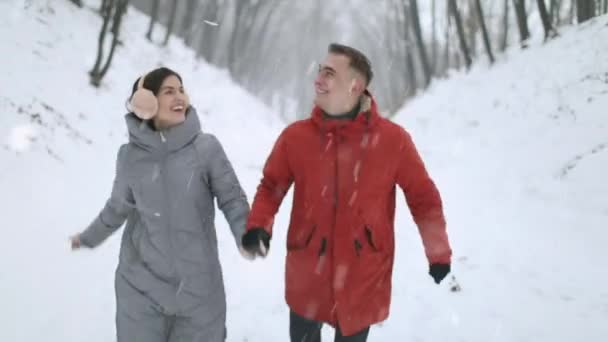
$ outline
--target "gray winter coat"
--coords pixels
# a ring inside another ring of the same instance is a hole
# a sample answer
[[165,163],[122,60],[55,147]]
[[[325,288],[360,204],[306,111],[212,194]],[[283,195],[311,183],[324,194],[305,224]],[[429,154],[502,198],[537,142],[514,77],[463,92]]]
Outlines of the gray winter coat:
[[229,224],[238,248],[244,230],[249,208],[247,199],[217,137],[202,132],[198,117],[194,109],[190,106],[184,123],[161,132],[154,130],[131,114],[126,115],[130,143],[121,146],[118,154],[116,176],[110,198],[99,215],[81,235],[81,244],[92,248],[97,246],[127,221],[122,240],[119,263],[116,274],[118,281],[125,282],[117,285],[117,298],[121,301],[121,288],[127,285],[146,297],[164,314],[181,315],[198,310],[202,304],[209,319],[225,313],[225,296],[219,260],[215,223],[214,197]]

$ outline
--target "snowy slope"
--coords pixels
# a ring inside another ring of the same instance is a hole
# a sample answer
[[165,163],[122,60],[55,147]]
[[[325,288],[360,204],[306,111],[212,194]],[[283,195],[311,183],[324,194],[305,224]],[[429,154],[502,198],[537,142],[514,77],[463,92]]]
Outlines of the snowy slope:
[[[3,223],[0,250],[0,298],[6,310],[0,313],[0,341],[112,341],[114,334],[114,308],[113,275],[117,263],[120,234],[115,234],[99,250],[70,253],[67,238],[86,227],[102,207],[110,192],[118,146],[128,139],[124,122],[125,104],[134,80],[145,71],[162,64],[180,72],[193,104],[197,107],[204,130],[217,135],[231,159],[249,197],[253,195],[264,159],[279,131],[277,115],[233,83],[225,72],[195,61],[193,54],[175,39],[166,50],[143,40],[148,19],[132,8],[125,20],[124,34],[125,47],[118,50],[108,75],[99,89],[90,87],[87,74],[94,62],[100,19],[90,8],[78,9],[68,1],[0,1],[0,53],[3,57],[0,70],[3,80],[0,93],[0,204]],[[240,303],[243,283],[240,278],[251,264],[239,259],[223,216],[218,214],[217,224],[228,287],[230,313]],[[230,315],[231,327],[244,318]],[[235,327],[230,335],[243,334]],[[97,1],[89,1],[91,7],[97,7]]]
[[[427,94],[407,104],[395,119],[411,131],[444,197],[449,230],[455,252],[454,274],[463,291],[451,292],[449,281],[438,287],[429,279],[419,237],[400,194],[398,203],[397,246],[391,318],[372,330],[369,341],[603,341],[608,339],[608,277],[605,265],[608,221],[608,183],[602,180],[608,166],[608,79],[604,55],[608,48],[608,18],[602,17],[592,23],[563,32],[561,39],[516,53],[489,70],[481,66],[467,75],[457,73],[451,80],[434,84]],[[1,341],[114,341],[113,273],[116,266],[120,234],[116,234],[96,251],[69,252],[67,237],[87,226],[109,196],[117,147],[127,139],[123,119],[124,103],[134,79],[143,72],[162,63],[179,71],[203,122],[203,129],[219,136],[251,200],[255,191],[263,162],[282,125],[275,120],[278,116],[232,83],[225,72],[195,61],[190,51],[174,40],[166,50],[142,40],[148,19],[131,9],[125,21],[125,46],[116,54],[112,68],[100,90],[89,87],[87,73],[93,62],[100,19],[88,9],[78,10],[67,1],[5,1],[0,2],[0,53],[5,57],[0,65],[3,83],[0,93],[0,202],[3,225],[0,257]],[[287,310],[283,298],[284,241],[290,201],[288,194],[278,216],[271,255],[263,262],[247,263],[235,252],[227,226],[220,214],[216,220],[228,297],[228,341],[287,341]],[[332,333],[326,328],[324,338],[329,341]]]
[[[455,273],[463,291],[438,300],[422,279],[410,282],[411,274],[401,276],[408,289],[395,301],[413,304],[392,313],[413,318],[404,322],[412,330],[404,334],[414,340],[489,341],[608,341],[608,270],[604,261],[608,255],[608,115],[608,72],[605,54],[608,49],[608,17],[604,16],[582,26],[564,30],[560,39],[522,51],[511,51],[509,57],[491,68],[479,66],[467,74],[456,74],[448,81],[435,83],[428,93],[407,104],[396,116],[396,121],[410,130],[443,194],[450,233],[456,254]],[[405,248],[416,235],[410,230],[402,232],[400,262],[409,266],[415,259]],[[426,334],[417,329],[434,331]],[[401,275],[397,264],[397,279]]]

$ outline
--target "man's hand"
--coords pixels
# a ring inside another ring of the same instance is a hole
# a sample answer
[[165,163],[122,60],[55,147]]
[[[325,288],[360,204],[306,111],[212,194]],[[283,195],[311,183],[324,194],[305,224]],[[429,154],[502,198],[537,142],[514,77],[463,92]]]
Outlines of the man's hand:
[[245,251],[255,257],[256,256],[266,257],[268,253],[270,245],[270,241],[271,237],[263,228],[256,228],[251,229],[244,234],[242,238],[242,246]]
[[451,268],[450,264],[443,264],[437,263],[435,264],[431,264],[429,269],[429,273],[433,278],[436,284],[440,284],[440,283],[450,272]]

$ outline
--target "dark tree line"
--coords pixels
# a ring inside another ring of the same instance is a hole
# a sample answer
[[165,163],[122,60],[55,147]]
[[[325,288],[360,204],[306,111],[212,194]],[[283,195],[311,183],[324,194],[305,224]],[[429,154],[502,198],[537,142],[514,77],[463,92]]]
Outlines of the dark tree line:
[[[268,103],[287,110],[291,102],[302,103],[301,109],[307,108],[306,98],[311,92],[306,75],[316,56],[322,55],[328,42],[327,33],[337,31],[336,18],[346,14],[360,47],[369,53],[372,60],[382,61],[377,65],[388,65],[387,70],[379,69],[376,84],[383,102],[388,104],[391,110],[400,107],[404,101],[428,87],[434,79],[444,77],[453,69],[470,68],[473,64],[486,61],[491,65],[507,48],[526,48],[532,33],[538,30],[529,26],[531,15],[538,15],[545,41],[555,38],[561,26],[582,23],[598,15],[608,12],[608,0],[379,0],[369,7],[369,13],[351,9],[343,1],[335,0],[286,1],[280,0],[130,0],[102,0],[99,12],[103,19],[97,45],[97,58],[90,73],[92,83],[98,86],[109,68],[115,51],[120,48],[120,27],[124,13],[129,3],[150,16],[147,27],[142,28],[143,37],[156,44],[168,46],[172,38],[178,38],[195,51],[197,57],[228,71],[235,80]],[[370,19],[375,16],[380,19],[374,25]],[[79,5],[80,0],[69,0]],[[105,42],[111,36],[110,44]]]

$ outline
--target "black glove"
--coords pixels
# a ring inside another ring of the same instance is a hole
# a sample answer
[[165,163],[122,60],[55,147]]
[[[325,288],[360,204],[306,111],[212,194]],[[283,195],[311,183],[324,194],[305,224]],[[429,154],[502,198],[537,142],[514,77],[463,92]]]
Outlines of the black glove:
[[264,257],[266,256],[269,250],[271,236],[262,228],[256,228],[251,229],[244,234],[242,238],[242,245],[245,250],[250,253],[254,255],[258,255]]
[[450,272],[451,268],[450,264],[446,264],[434,263],[436,264],[431,264],[429,268],[429,273],[433,278],[436,284],[440,284],[440,283]]

